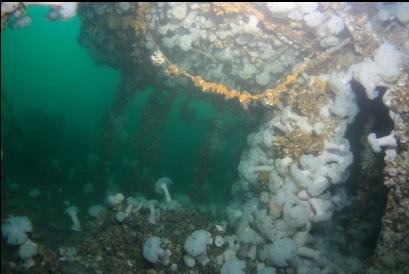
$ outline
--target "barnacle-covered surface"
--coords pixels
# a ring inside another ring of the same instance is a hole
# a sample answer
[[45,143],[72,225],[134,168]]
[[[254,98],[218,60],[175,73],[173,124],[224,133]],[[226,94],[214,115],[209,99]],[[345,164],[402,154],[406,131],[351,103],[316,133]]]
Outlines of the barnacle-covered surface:
[[[182,78],[188,78],[193,85],[205,92],[212,92],[223,96],[227,99],[236,98],[245,109],[253,101],[261,101],[270,106],[277,104],[282,93],[294,93],[292,86],[300,75],[307,69],[318,69],[319,65],[332,58],[336,58],[336,53],[349,44],[348,33],[343,33],[340,39],[346,39],[343,43],[323,51],[319,43],[320,39],[314,31],[300,22],[287,19],[278,19],[269,15],[266,4],[243,3],[239,4],[215,3],[198,4],[176,3],[140,3],[129,6],[124,12],[119,4],[85,5],[80,11],[84,18],[83,32],[80,39],[84,46],[89,47],[98,61],[119,67],[134,67],[136,77],[156,79],[152,76],[168,77],[167,84],[185,83]],[[147,56],[151,56],[155,67],[147,60]],[[143,70],[138,70],[138,66],[143,66]]]
[[316,155],[323,151],[324,145],[324,140],[323,136],[314,136],[310,133],[300,130],[294,130],[284,137],[282,136],[275,137],[273,141],[279,152],[281,157],[289,157],[293,159],[299,159],[302,155],[307,154],[311,154]]
[[[308,56],[310,52],[303,52],[295,47],[292,40],[299,37],[289,29],[284,32],[281,24],[274,24],[271,19],[264,15],[263,10],[268,9],[262,4],[256,5],[251,3],[233,4],[226,4],[211,3],[205,4],[167,3],[159,3],[152,7],[149,25],[149,31],[154,42],[171,61],[178,64],[186,71],[194,75],[200,75],[209,82],[217,82],[232,90],[247,91],[255,94],[269,86],[278,84],[283,76],[291,71],[291,67],[304,57]],[[310,39],[303,44],[306,45],[310,44],[314,41]],[[274,32],[264,29],[267,24]],[[301,37],[306,41],[307,34]]]
[[393,161],[386,163],[384,170],[384,183],[388,190],[387,204],[384,217],[383,215],[382,228],[375,252],[374,256],[370,260],[369,265],[364,273],[408,273],[409,267],[407,263],[409,259],[409,242],[408,238],[409,224],[409,144],[408,140],[409,134],[409,100],[408,91],[409,85],[407,73],[403,73],[395,86],[391,87],[390,92],[392,98],[390,108],[393,113],[391,117],[394,121],[394,129],[400,141],[399,153]]

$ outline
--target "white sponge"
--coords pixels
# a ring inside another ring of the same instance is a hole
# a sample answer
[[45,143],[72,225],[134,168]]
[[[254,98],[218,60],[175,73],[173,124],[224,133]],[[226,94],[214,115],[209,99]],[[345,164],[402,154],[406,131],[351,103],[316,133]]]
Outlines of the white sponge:
[[352,67],[352,72],[355,79],[364,87],[369,99],[373,99],[378,96],[378,92],[374,91],[376,87],[382,85],[391,84],[398,79],[400,72],[403,68],[403,54],[393,45],[385,41],[375,52],[374,60],[367,60]]
[[245,273],[244,270],[246,266],[246,262],[241,260],[235,259],[234,259],[224,263],[221,269],[220,273],[223,274],[243,274]]
[[260,254],[261,259],[269,261],[278,267],[287,267],[289,262],[296,254],[296,245],[294,241],[288,238],[284,238],[276,241],[272,244],[266,244]]
[[384,81],[388,83],[395,81],[398,77],[403,65],[403,58],[402,54],[395,46],[391,44],[386,42],[381,45],[375,52],[374,61],[379,70],[379,74]]
[[295,3],[291,2],[276,2],[274,3],[267,3],[267,7],[270,11],[273,16],[276,17],[281,18],[285,17],[292,11],[296,8],[296,7]]
[[185,251],[194,257],[198,256],[202,254],[206,254],[207,252],[207,245],[209,244],[210,238],[209,234],[207,231],[203,230],[198,230],[196,231],[195,231],[189,236],[185,242],[184,247]]
[[314,12],[308,14],[304,16],[304,20],[307,26],[311,27],[312,28],[318,27],[322,22],[324,17],[323,14],[318,11],[314,11]]
[[143,249],[143,255],[145,259],[152,263],[159,263],[165,265],[166,265],[170,262],[169,258],[171,254],[170,251],[162,249],[160,246],[161,240],[158,236],[154,236],[149,238],[144,242]]
[[335,15],[332,15],[328,21],[326,23],[328,30],[331,34],[336,35],[340,33],[344,28],[345,26],[342,19],[339,17]]
[[18,256],[19,255],[21,259],[28,259],[37,254],[37,244],[29,240],[27,240],[24,244],[20,245],[18,252]]
[[6,238],[6,242],[11,245],[19,245],[24,243],[27,239],[27,232],[31,232],[32,230],[32,225],[29,219],[25,216],[17,216],[15,217],[9,217],[6,221],[1,227],[3,237]]
[[396,16],[398,20],[402,23],[408,23],[409,21],[409,3],[399,3],[396,9]]

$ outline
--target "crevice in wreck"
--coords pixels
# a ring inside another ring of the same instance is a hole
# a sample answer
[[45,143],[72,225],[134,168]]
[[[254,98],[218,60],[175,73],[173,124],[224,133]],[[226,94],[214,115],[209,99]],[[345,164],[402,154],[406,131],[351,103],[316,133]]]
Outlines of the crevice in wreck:
[[[382,102],[382,96],[385,91],[384,87],[377,87],[380,96],[372,100],[368,99],[362,86],[357,81],[351,81],[351,87],[356,96],[359,111],[353,123],[349,125],[346,135],[354,155],[354,161],[349,169],[350,175],[345,184],[346,190],[353,198],[351,205],[340,212],[336,217],[337,221],[345,230],[345,235],[350,243],[358,243],[367,250],[365,254],[359,254],[362,259],[369,258],[374,253],[380,233],[382,219],[385,213],[387,198],[387,189],[384,185],[383,175],[382,171],[385,165],[383,157],[384,153],[374,153],[368,144],[367,137],[369,133],[376,133],[377,136],[385,136],[390,133],[394,125],[388,114],[389,110]],[[349,251],[354,252],[353,248]]]

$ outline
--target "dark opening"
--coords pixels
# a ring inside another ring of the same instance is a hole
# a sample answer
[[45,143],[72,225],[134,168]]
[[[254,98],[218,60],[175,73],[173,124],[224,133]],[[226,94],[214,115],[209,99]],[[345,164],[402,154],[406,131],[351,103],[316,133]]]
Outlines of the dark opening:
[[367,98],[364,87],[355,81],[351,81],[351,87],[356,96],[359,111],[353,123],[349,125],[346,135],[351,147],[354,156],[354,160],[349,170],[350,176],[345,185],[348,195],[353,197],[352,204],[341,212],[336,218],[340,225],[345,229],[347,242],[356,244],[350,244],[349,252],[356,254],[354,250],[358,244],[362,252],[358,255],[363,259],[372,255],[375,249],[380,232],[381,226],[381,221],[384,214],[387,200],[387,190],[383,183],[384,153],[374,153],[371,149],[367,141],[368,134],[375,133],[377,137],[382,137],[388,135],[393,128],[393,122],[389,115],[389,111],[382,101],[382,96],[386,89],[378,86],[379,96],[373,100]]

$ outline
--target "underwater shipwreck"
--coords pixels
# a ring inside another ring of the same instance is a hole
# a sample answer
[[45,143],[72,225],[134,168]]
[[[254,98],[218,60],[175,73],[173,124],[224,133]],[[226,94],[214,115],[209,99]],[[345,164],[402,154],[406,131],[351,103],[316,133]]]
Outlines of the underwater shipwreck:
[[[1,122],[1,273],[84,273],[113,274],[120,273],[253,274],[409,274],[409,4],[404,2],[366,3],[261,3],[110,2],[100,3],[54,2],[1,2],[2,55]],[[50,67],[44,72],[38,65]]]

